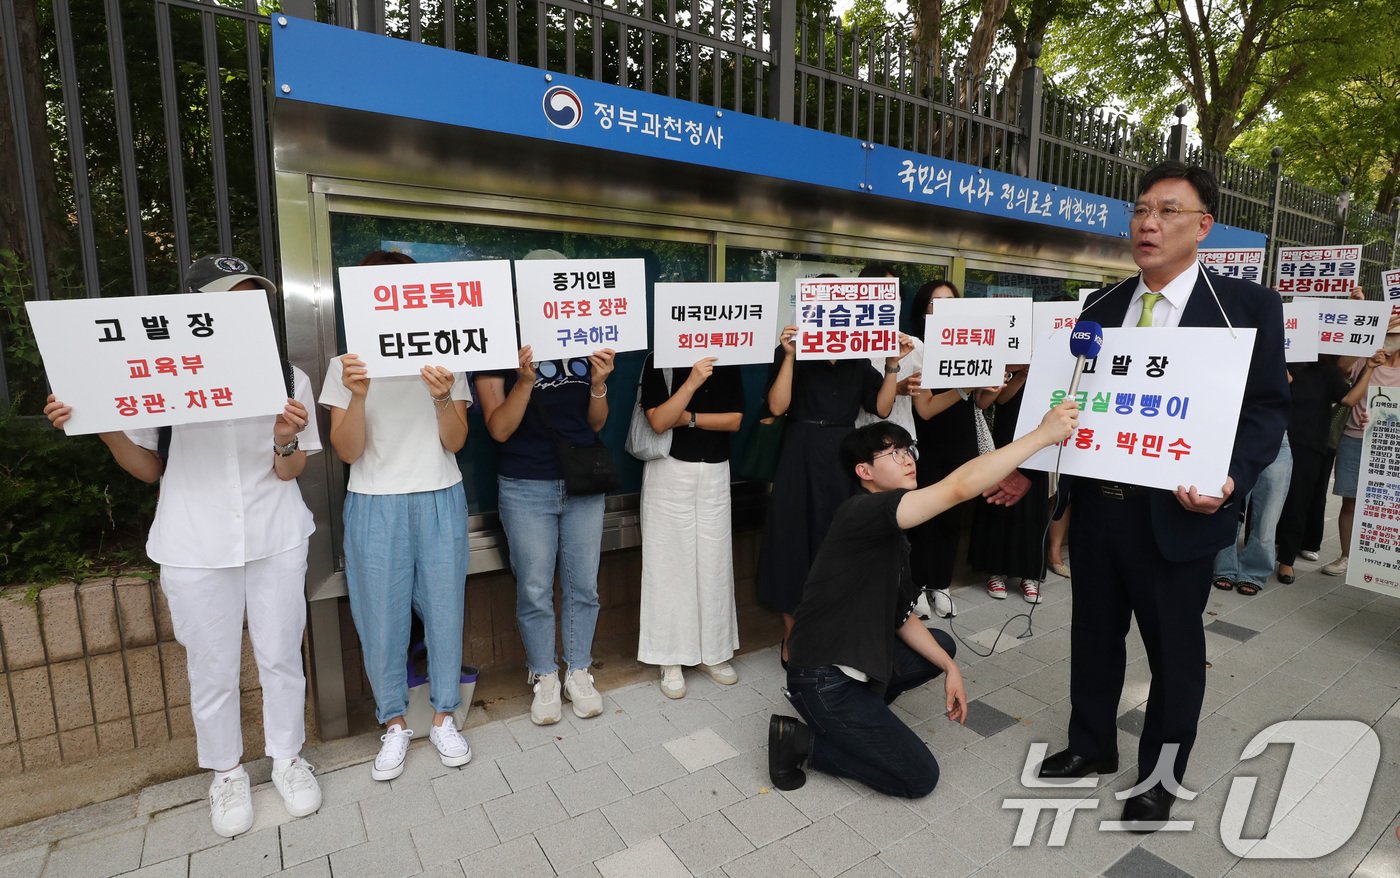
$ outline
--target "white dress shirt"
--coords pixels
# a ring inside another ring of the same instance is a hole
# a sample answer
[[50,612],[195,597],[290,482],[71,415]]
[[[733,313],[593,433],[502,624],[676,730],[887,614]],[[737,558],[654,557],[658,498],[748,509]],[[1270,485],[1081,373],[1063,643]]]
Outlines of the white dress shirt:
[[[314,532],[314,518],[304,503],[296,480],[281,480],[274,470],[273,432],[275,415],[173,426],[167,463],[160,482],[159,498],[146,549],[149,558],[158,564],[194,568],[229,568],[270,557],[299,546]],[[295,397],[313,416],[315,401],[308,376],[293,366]],[[299,448],[309,454],[322,449],[314,416],[298,436]],[[159,428],[128,431],[127,435],[135,444],[152,451],[158,450]]]
[[[1192,291],[1195,286],[1201,270],[1199,262],[1193,262],[1190,267],[1167,283],[1159,292],[1164,296],[1154,307],[1152,313],[1152,326],[1155,328],[1179,326],[1182,314]],[[1139,281],[1131,299],[1122,326],[1135,328],[1142,313],[1143,294],[1151,291],[1140,275]]]

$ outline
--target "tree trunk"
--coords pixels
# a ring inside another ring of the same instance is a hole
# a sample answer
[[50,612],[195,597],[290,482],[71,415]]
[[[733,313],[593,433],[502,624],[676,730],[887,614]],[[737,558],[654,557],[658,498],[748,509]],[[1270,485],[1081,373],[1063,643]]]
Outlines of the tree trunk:
[[[69,230],[58,197],[58,189],[45,119],[46,111],[43,64],[39,51],[39,27],[37,0],[14,0],[14,25],[18,34],[21,76],[20,88],[26,105],[26,117],[23,121],[29,137],[33,169],[32,181],[36,189],[48,276],[52,279],[62,251],[68,243]],[[28,266],[33,260],[29,242],[29,225],[25,216],[18,151],[9,97],[11,85],[6,74],[6,60],[0,46],[0,106],[3,110],[0,125],[0,250],[10,250],[18,255],[21,265]]]
[[967,108],[972,97],[973,84],[982,74],[995,44],[995,39],[1000,27],[1008,5],[1008,0],[984,0],[980,16],[972,37],[966,61],[964,65],[964,77],[959,86],[959,101],[961,106]]
[[1391,153],[1391,160],[1389,168],[1383,178],[1378,192],[1375,211],[1381,214],[1389,213],[1392,209],[1392,203],[1400,192],[1400,151]]

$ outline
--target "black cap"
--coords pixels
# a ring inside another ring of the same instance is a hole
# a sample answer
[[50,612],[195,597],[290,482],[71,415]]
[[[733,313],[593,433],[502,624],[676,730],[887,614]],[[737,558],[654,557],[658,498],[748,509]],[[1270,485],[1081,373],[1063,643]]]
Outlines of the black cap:
[[229,291],[241,282],[251,280],[268,292],[277,293],[277,286],[273,281],[255,273],[251,265],[236,256],[214,254],[203,256],[191,263],[184,276],[182,293]]

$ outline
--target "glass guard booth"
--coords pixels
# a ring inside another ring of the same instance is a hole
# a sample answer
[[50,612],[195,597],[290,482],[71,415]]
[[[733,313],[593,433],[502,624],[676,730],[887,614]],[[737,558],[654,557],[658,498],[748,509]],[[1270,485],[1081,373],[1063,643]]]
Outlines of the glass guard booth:
[[[329,358],[344,352],[337,293],[337,269],[380,249],[404,250],[420,261],[515,258],[544,247],[572,257],[645,257],[662,281],[774,281],[790,260],[857,265],[892,262],[901,278],[906,307],[919,285],[930,279],[952,278],[972,296],[1029,295],[1043,301],[1132,272],[1126,246],[1113,238],[676,162],[289,100],[278,100],[273,128],[286,332],[290,357],[320,388]],[[347,471],[328,449],[310,461],[300,485],[316,518],[307,587],[313,684],[321,737],[337,737],[348,732],[339,599],[346,594],[340,524]],[[603,435],[623,475],[621,490],[608,499],[602,562],[606,571],[610,551],[637,545],[640,464],[621,451],[644,353],[621,354],[610,384],[611,414]],[[473,408],[468,442],[460,457],[470,509],[471,575],[508,568],[507,548],[496,514],[494,448]],[[735,529],[762,527],[764,486],[735,484]],[[735,444],[741,446],[762,392],[766,367],[750,366],[744,376],[750,416]],[[323,437],[328,434],[329,416],[318,413]]]

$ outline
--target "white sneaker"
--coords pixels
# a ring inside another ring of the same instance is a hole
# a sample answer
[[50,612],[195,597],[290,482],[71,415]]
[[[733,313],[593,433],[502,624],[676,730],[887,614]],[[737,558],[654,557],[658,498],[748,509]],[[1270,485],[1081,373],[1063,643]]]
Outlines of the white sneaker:
[[1325,565],[1321,568],[1321,572],[1327,575],[1332,576],[1342,575],[1346,573],[1349,565],[1349,559],[1347,555],[1342,555],[1333,561]]
[[220,779],[216,777],[211,784],[209,795],[212,828],[215,833],[226,838],[231,838],[246,832],[251,828],[254,818],[250,781],[247,772],[240,767],[238,774]]
[[716,683],[720,685],[735,685],[738,681],[737,674],[729,662],[722,662],[715,665],[700,664],[699,668],[704,672]]
[[275,787],[281,795],[288,813],[294,817],[303,817],[316,812],[322,804],[322,796],[319,784],[314,776],[314,766],[299,757],[292,760],[289,765],[281,769],[274,768],[271,778]]
[[940,618],[948,618],[956,616],[956,608],[948,589],[932,589],[934,604],[933,606],[934,614]]
[[919,617],[921,621],[927,621],[932,617],[933,611],[928,602],[926,591],[921,589],[915,602],[914,613]]
[[448,715],[440,725],[435,725],[430,729],[429,739],[438,750],[443,765],[450,767],[458,767],[466,764],[471,760],[472,754],[469,743],[455,727],[454,716]]
[[681,665],[664,665],[661,669],[661,676],[660,689],[665,696],[672,699],[678,699],[686,696],[686,687]]
[[534,694],[530,713],[531,721],[537,725],[548,725],[560,722],[561,716],[560,685],[558,671],[536,676],[533,688]]
[[586,668],[572,670],[567,674],[564,687],[566,696],[573,702],[573,713],[580,718],[587,718],[599,715],[602,711],[602,698],[595,688],[592,677]]
[[399,777],[403,771],[408,747],[414,732],[405,726],[390,725],[381,739],[382,745],[371,769],[371,776],[373,780],[387,781]]
[[1298,555],[1306,560],[1314,562],[1318,561],[1320,557],[1318,552],[1311,550],[1301,550]]

